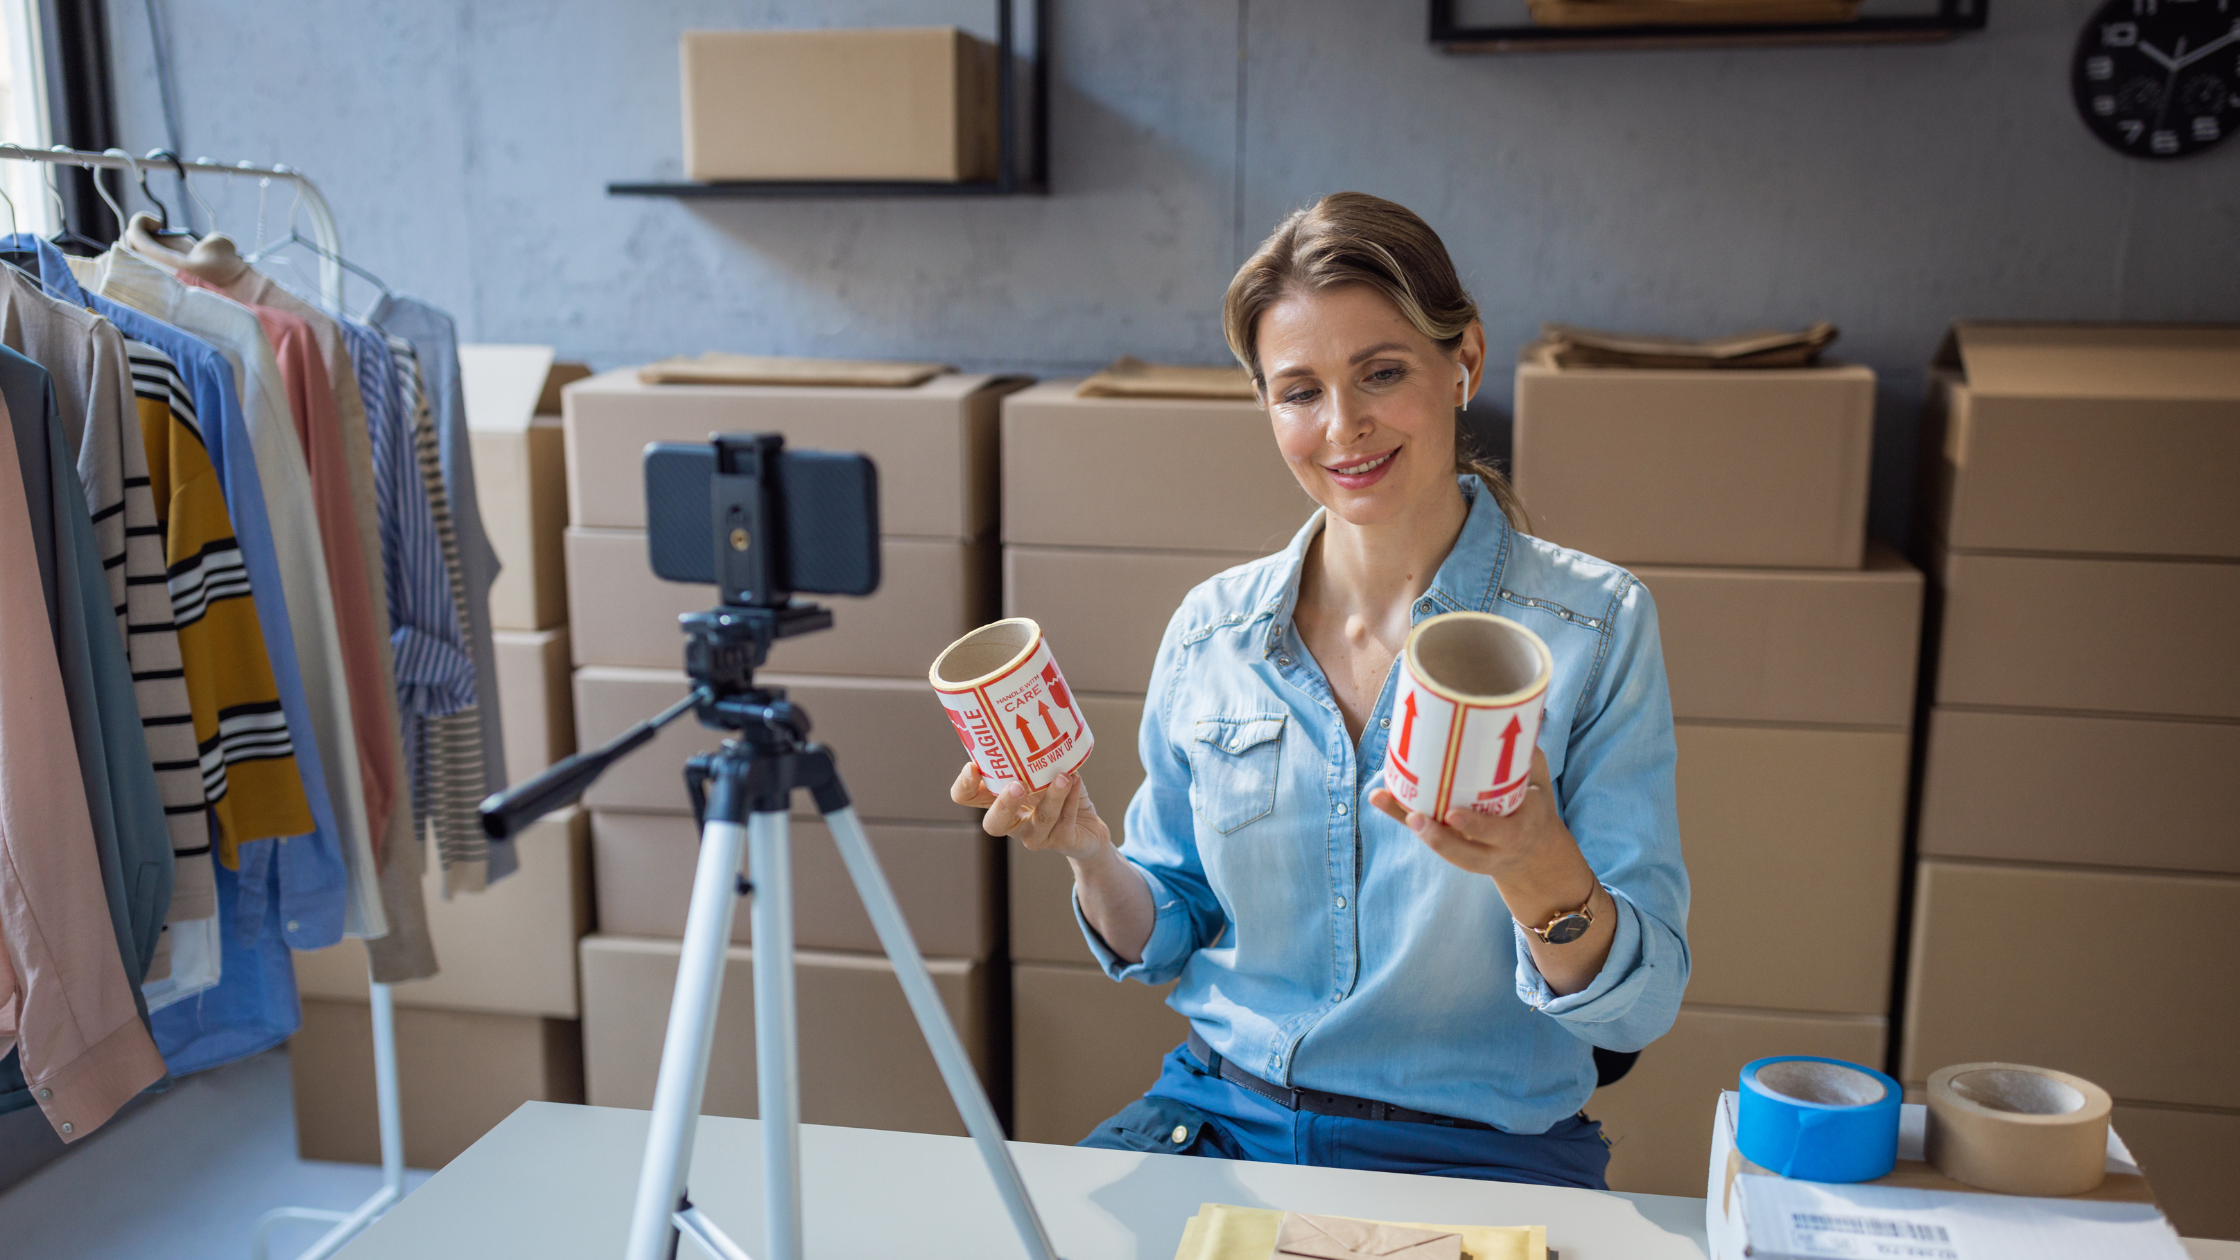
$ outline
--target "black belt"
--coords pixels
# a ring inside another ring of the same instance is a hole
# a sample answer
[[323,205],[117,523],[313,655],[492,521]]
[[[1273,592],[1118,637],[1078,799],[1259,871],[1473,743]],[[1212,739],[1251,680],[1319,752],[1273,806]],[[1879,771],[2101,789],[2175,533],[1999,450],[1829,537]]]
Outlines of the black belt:
[[1310,1089],[1298,1089],[1272,1084],[1242,1069],[1213,1050],[1193,1027],[1186,1042],[1191,1053],[1218,1077],[1257,1094],[1290,1110],[1348,1118],[1425,1124],[1475,1130],[1492,1130],[1494,1125],[1422,1111],[1374,1100]]

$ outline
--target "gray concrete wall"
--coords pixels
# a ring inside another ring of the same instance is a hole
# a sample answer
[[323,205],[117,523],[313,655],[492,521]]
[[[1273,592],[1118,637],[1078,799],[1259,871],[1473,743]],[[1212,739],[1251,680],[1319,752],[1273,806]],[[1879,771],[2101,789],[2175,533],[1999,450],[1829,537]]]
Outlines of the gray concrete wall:
[[[1011,199],[686,202],[607,197],[607,181],[680,176],[676,35],[685,28],[960,23],[992,36],[986,5],[928,0],[714,3],[704,0],[400,0],[382,5],[315,0],[161,0],[172,31],[186,150],[227,160],[286,161],[315,175],[334,204],[349,254],[392,284],[450,307],[470,339],[547,342],[602,367],[700,349],[925,358],[1051,374],[1090,368],[1122,352],[1175,361],[1220,361],[1219,301],[1232,268],[1282,212],[1330,189],[1361,188],[1410,204],[1443,234],[1482,306],[1496,348],[1521,344],[1543,319],[1692,334],[1829,319],[1845,330],[1838,350],[1883,372],[1875,513],[1881,533],[1903,520],[1921,366],[1953,318],[2240,320],[2240,141],[2190,160],[2154,165],[2109,153],[2074,118],[2064,77],[2074,35],[2097,0],[1998,0],[1989,31],[1938,46],[1450,57],[1427,46],[1422,0],[1058,0],[1054,42],[1053,195]],[[163,132],[143,3],[112,0],[110,13],[124,140],[137,153],[161,145]],[[247,183],[205,189],[227,231],[253,236],[258,196]],[[1509,383],[1496,373],[1481,402],[1505,405]]]

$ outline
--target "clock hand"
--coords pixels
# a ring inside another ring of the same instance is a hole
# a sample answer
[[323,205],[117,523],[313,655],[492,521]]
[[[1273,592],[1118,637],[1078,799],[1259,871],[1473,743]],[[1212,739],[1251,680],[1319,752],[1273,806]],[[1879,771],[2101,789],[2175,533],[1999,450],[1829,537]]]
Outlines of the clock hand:
[[2173,68],[2182,68],[2232,42],[2240,39],[2240,26],[2224,36],[2205,45],[2189,54],[2178,57]]
[[2164,53],[2148,42],[2142,40],[2137,45],[2140,52],[2166,69],[2175,72],[2183,63]]

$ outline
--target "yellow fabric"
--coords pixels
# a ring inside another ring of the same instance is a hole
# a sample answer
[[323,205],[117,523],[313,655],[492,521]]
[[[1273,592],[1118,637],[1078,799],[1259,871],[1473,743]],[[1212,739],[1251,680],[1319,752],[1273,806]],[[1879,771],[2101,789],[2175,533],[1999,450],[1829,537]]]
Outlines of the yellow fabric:
[[165,552],[183,668],[205,785],[218,824],[217,855],[229,869],[238,869],[238,846],[248,841],[307,834],[314,826],[279,706],[278,692],[253,599],[247,588],[222,487],[199,433],[189,398],[167,358],[133,356],[137,410]]
[[[1174,1260],[1270,1260],[1284,1213],[1279,1209],[1258,1209],[1208,1203],[1186,1225]],[[1546,1260],[1545,1226],[1483,1226],[1401,1222],[1382,1222],[1412,1228],[1461,1234],[1465,1260]]]

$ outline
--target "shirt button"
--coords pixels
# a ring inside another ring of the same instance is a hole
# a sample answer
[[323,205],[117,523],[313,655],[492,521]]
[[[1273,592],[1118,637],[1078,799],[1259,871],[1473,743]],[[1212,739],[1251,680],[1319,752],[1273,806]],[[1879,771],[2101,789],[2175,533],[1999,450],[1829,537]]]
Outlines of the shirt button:
[[71,1134],[74,1130],[73,1124],[69,1122],[64,1122],[58,1126],[60,1133],[67,1135]]
[[1184,1144],[1187,1139],[1187,1127],[1178,1124],[1169,1136],[1174,1144]]
[[1278,657],[1278,661],[1279,665],[1287,667],[1292,664],[1291,658],[1286,655]]
[[1432,600],[1425,598],[1418,605],[1419,611],[1426,613],[1433,611],[1434,605]]
[[1338,815],[1343,816],[1347,815],[1349,811],[1348,805],[1344,803],[1339,803],[1336,807],[1336,811]]
[[1380,719],[1379,725],[1381,729],[1389,729],[1390,723],[1389,718]]
[[286,930],[292,933],[299,930],[299,922],[294,920],[288,920],[285,925]]
[[39,1099],[43,1101],[51,1099],[52,1095],[51,1088],[41,1088],[38,1092]]
[[1336,897],[1336,907],[1341,910],[1345,909],[1347,905],[1347,899],[1342,896]]

